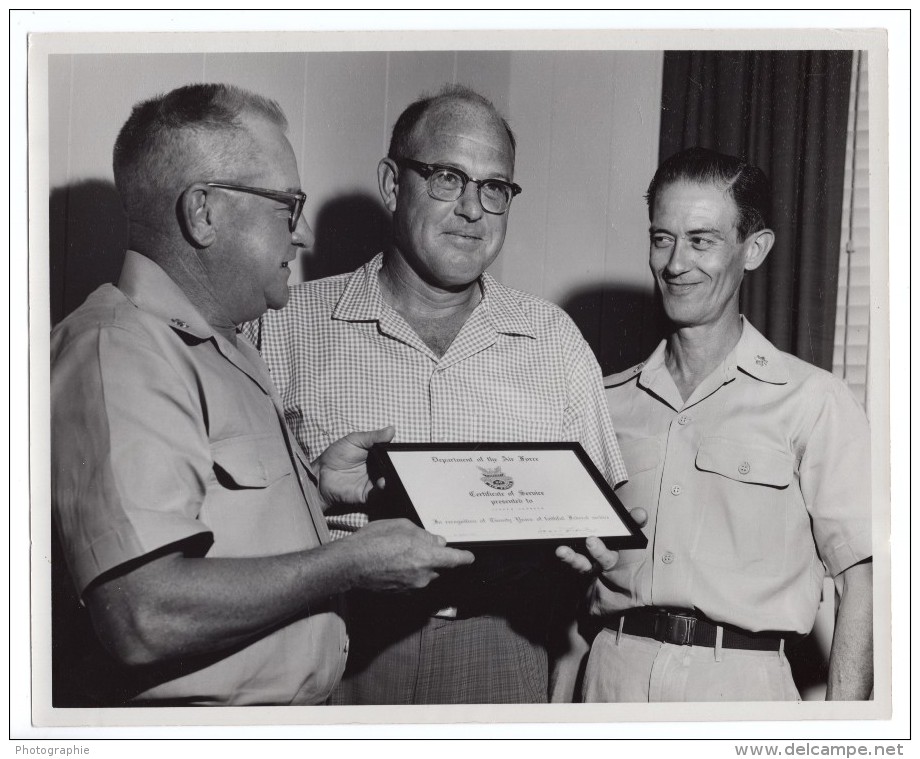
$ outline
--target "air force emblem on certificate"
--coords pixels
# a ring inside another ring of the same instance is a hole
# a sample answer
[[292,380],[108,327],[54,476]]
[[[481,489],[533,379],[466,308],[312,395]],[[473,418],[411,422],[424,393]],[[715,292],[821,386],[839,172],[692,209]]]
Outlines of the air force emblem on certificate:
[[481,479],[488,487],[498,490],[505,490],[509,489],[513,486],[514,482],[511,476],[503,473],[501,465],[490,468],[482,467],[476,467],[482,472]]

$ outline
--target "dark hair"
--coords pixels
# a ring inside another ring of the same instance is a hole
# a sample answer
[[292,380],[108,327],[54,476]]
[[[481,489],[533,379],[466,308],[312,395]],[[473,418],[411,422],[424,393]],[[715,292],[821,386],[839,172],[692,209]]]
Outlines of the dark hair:
[[251,137],[241,118],[247,113],[267,119],[284,131],[287,127],[286,117],[277,103],[254,93],[227,84],[194,84],[175,89],[167,93],[136,104],[116,140],[113,152],[113,169],[115,182],[129,218],[152,214],[175,202],[173,195],[185,181],[192,179],[214,179],[239,162],[251,147]]
[[679,181],[724,185],[737,206],[736,230],[740,241],[752,233],[768,227],[770,200],[771,196],[769,182],[763,171],[739,158],[698,147],[691,147],[671,156],[659,166],[648,188],[646,195],[650,220],[654,209],[654,204],[660,190],[664,187]]
[[506,133],[510,142],[513,156],[516,149],[516,139],[506,119],[502,117],[492,102],[467,86],[458,84],[447,84],[435,95],[424,95],[412,103],[401,113],[394,126],[387,156],[394,160],[407,157],[413,132],[416,126],[427,113],[437,107],[450,102],[460,102],[478,105],[485,108],[500,122]]

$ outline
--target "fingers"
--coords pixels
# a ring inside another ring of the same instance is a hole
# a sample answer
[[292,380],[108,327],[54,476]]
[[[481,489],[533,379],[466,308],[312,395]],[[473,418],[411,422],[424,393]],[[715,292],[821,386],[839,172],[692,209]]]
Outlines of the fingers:
[[571,568],[583,574],[609,571],[615,567],[618,559],[618,553],[607,549],[603,542],[599,538],[589,537],[586,542],[587,557],[567,546],[559,546],[555,552],[556,556]]
[[475,556],[470,552],[465,550],[449,548],[443,548],[445,562],[438,565],[445,568],[450,568],[462,566],[470,564],[475,560]]
[[588,573],[592,571],[593,566],[590,560],[567,546],[560,546],[555,550],[555,555],[566,564],[573,569],[581,573]]
[[586,547],[591,557],[602,573],[609,571],[616,565],[618,558],[618,553],[614,551],[610,551],[600,539],[596,537],[589,537],[586,541]]
[[648,516],[646,510],[640,507],[641,508],[635,508],[630,510],[630,515],[639,527],[643,527],[647,524]]

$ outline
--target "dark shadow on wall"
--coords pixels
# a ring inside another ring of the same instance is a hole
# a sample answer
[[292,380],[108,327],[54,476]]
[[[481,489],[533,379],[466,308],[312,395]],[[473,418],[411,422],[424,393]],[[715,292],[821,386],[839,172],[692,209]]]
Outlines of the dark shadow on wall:
[[355,193],[332,198],[319,209],[314,228],[315,241],[313,253],[301,256],[301,272],[304,282],[353,271],[389,245],[391,238],[391,216],[379,199],[367,193]]
[[[80,305],[90,293],[102,284],[118,281],[127,245],[127,224],[116,189],[110,181],[88,180],[52,190],[49,206],[50,303],[52,327]],[[389,245],[391,237],[391,217],[379,200],[369,194],[356,193],[338,197],[326,202],[319,211],[314,229],[315,241],[313,252],[300,258],[301,279],[311,280],[353,271]]]
[[604,375],[622,371],[646,359],[666,334],[668,326],[657,295],[646,289],[609,285],[600,287],[589,287],[576,291],[560,304],[577,325],[596,356]]
[[81,304],[90,293],[102,284],[116,281],[121,269],[127,244],[127,224],[116,189],[111,182],[100,180],[88,180],[53,189],[50,196],[49,211],[49,274],[51,321],[52,327]]

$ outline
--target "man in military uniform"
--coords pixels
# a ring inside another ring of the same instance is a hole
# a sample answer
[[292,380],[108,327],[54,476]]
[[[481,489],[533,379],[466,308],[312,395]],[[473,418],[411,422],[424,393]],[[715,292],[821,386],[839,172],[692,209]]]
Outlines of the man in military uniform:
[[[827,693],[828,699],[865,699],[873,689],[869,430],[865,415],[845,385],[829,373],[778,350],[739,313],[739,294],[743,276],[763,263],[775,240],[767,224],[768,184],[763,172],[737,158],[694,148],[670,158],[657,170],[647,194],[650,218],[650,263],[672,331],[645,363],[605,379],[607,401],[630,478],[617,492],[627,507],[646,509],[648,548],[620,552],[619,561],[597,541],[589,541],[589,557],[601,571],[589,598],[589,610],[604,626],[593,642],[586,670],[584,697],[588,701],[725,701],[798,699],[785,652],[786,645],[813,629],[826,571],[834,578],[838,600]],[[559,549],[572,564],[588,569],[589,558]]]

